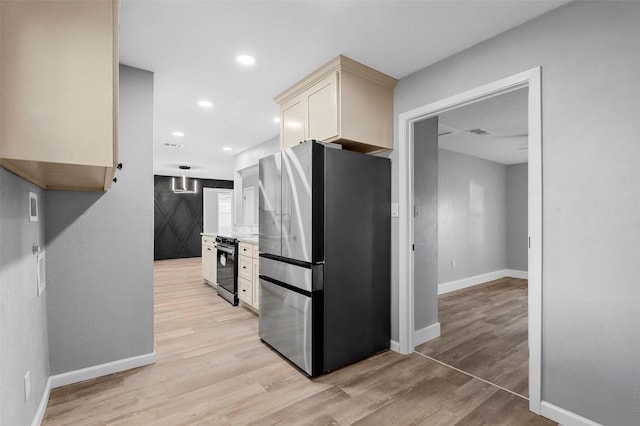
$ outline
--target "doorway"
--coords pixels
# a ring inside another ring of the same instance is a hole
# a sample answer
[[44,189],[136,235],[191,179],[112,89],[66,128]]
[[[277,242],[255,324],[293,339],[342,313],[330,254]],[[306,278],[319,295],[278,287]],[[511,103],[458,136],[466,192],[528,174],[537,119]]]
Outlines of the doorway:
[[[415,226],[413,216],[414,202],[413,171],[414,128],[416,123],[438,115],[446,111],[526,87],[528,91],[528,129],[529,139],[528,202],[528,229],[529,249],[528,253],[529,275],[528,297],[529,375],[529,407],[532,412],[540,413],[541,369],[541,325],[542,251],[542,200],[541,115],[541,105],[540,68],[536,68],[424,106],[404,113],[399,116],[398,162],[400,171],[399,178],[399,216],[407,219],[399,221],[399,352],[408,354],[414,351],[414,341],[437,337],[440,332],[438,322],[428,329],[430,336],[416,336],[415,325],[415,314],[421,312],[422,306],[416,311],[415,298],[413,238]],[[437,290],[433,289],[431,296],[432,300],[437,300]]]

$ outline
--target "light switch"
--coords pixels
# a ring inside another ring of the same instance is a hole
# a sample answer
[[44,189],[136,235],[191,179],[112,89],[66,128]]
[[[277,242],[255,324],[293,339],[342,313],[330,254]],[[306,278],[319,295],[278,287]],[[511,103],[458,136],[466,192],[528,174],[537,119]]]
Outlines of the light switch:
[[399,207],[398,203],[392,203],[391,206],[391,217],[399,217]]
[[46,286],[45,262],[45,254],[43,250],[37,254],[37,293],[39,297],[44,290]]

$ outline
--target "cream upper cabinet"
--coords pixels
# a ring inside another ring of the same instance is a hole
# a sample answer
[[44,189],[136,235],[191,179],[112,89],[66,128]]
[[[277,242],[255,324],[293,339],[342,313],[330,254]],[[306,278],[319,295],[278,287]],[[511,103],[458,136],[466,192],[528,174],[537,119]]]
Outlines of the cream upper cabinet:
[[274,99],[281,105],[281,149],[288,148],[305,140],[313,139],[342,144],[344,148],[365,153],[375,153],[393,148],[393,92],[398,80],[340,55]]
[[1,97],[0,162],[2,166],[44,188],[101,191],[107,190],[111,184],[117,159],[118,63],[119,0],[97,1],[2,1],[1,32],[1,68],[0,83]]
[[331,140],[339,137],[338,126],[339,121],[338,108],[338,88],[337,73],[332,73],[312,86],[305,94],[308,111],[307,121],[308,125],[309,135],[308,139],[327,140]]
[[281,107],[281,145],[284,147],[289,147],[294,145],[305,139],[305,135],[306,131],[305,126],[305,110],[303,100],[296,98]]

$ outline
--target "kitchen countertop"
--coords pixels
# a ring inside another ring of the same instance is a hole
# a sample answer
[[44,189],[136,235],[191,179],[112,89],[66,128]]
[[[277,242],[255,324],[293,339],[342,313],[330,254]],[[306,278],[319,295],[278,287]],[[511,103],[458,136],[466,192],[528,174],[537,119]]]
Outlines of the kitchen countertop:
[[[259,244],[259,239],[258,235],[252,234],[240,234],[230,233],[232,234],[225,233],[224,236],[228,237],[235,238],[239,241],[254,244]],[[201,233],[200,236],[206,236],[215,237],[219,234],[213,233]]]
[[239,240],[237,241],[244,242],[254,244],[258,244],[259,242],[259,237],[256,235],[250,235],[248,236],[237,236],[235,237]]

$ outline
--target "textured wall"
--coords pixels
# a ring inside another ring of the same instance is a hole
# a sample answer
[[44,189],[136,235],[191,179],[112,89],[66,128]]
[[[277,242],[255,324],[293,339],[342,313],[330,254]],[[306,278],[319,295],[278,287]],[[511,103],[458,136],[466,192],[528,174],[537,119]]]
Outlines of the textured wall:
[[[477,45],[400,80],[394,95],[395,123],[399,114],[538,66],[542,66],[543,175],[542,376],[542,398],[550,403],[603,424],[640,424],[639,373],[637,355],[640,351],[640,288],[637,278],[640,274],[640,170],[639,120],[640,102],[640,56],[637,49],[640,44],[640,2],[572,2],[521,26]],[[392,338],[398,339],[398,221],[393,221],[392,287]],[[398,158],[395,150],[391,155],[393,167],[392,202],[398,201]]]
[[154,176],[154,260],[196,257],[201,257],[201,238],[200,234],[203,230],[203,193],[202,188],[220,188],[233,189],[233,180],[197,179],[199,191],[194,194],[177,194],[172,191],[172,177],[162,176]]
[[[438,283],[444,283],[504,269],[506,268],[506,165],[446,150],[439,150],[438,184]],[[455,267],[451,266],[454,259]]]
[[[419,212],[416,216],[414,224],[414,241],[415,245],[414,262],[415,297],[414,302],[416,306],[414,318],[415,329],[419,330],[438,322],[437,304],[433,306],[430,301],[437,289],[438,269],[437,265],[438,253],[438,176],[439,172],[438,151],[438,117],[416,123],[414,130],[414,202]],[[426,305],[430,309],[423,309]]]
[[506,268],[521,271],[528,271],[528,163],[524,163],[507,166],[506,197],[506,257]]
[[125,167],[117,173],[118,180],[107,193],[92,193],[64,191],[48,191],[46,199],[47,214],[46,218],[49,342],[51,374],[59,374],[153,352],[153,170],[153,73],[125,66],[120,66],[119,147],[119,159]]
[[[46,307],[47,289],[38,297],[36,284],[37,276],[36,257],[32,251],[32,243],[39,244],[44,250],[45,214],[45,191],[0,167],[0,425],[24,425],[31,424],[43,395],[49,375],[49,357],[47,339],[47,328]],[[39,222],[29,222],[28,214],[29,192],[37,193],[39,202]],[[24,375],[30,370],[32,388],[29,400],[25,402],[24,391]]]

